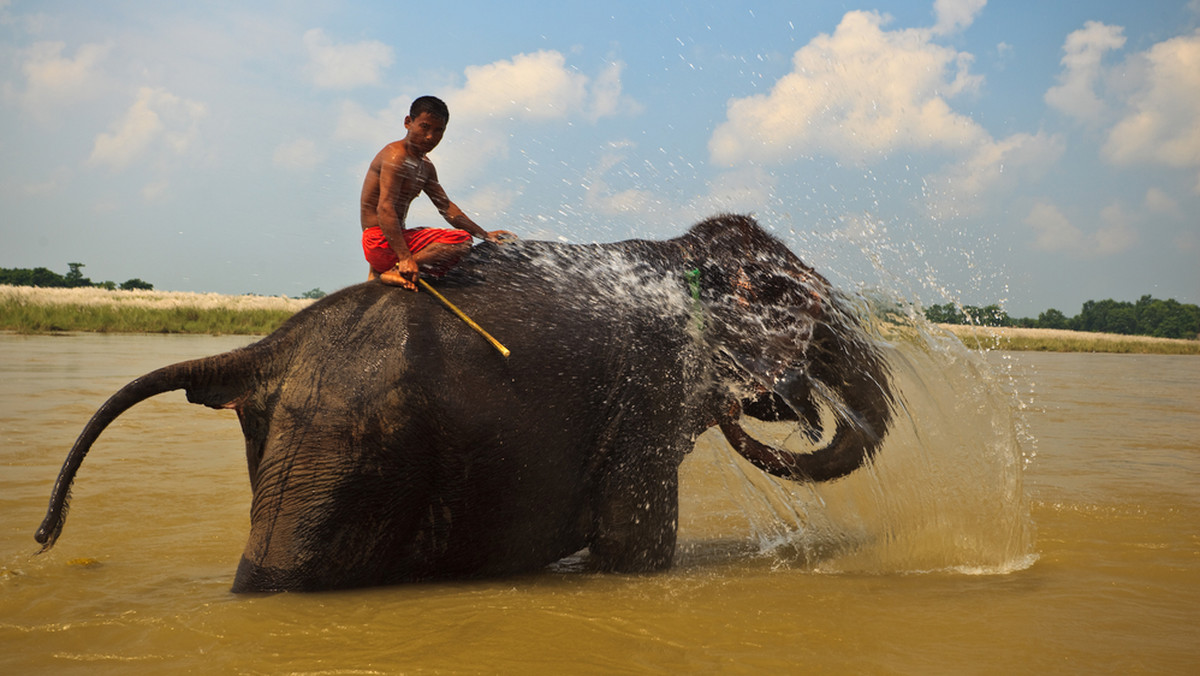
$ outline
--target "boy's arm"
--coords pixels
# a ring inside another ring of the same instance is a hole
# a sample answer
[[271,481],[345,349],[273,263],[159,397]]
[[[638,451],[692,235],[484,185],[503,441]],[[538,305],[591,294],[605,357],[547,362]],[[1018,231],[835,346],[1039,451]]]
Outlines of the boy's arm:
[[454,227],[468,232],[474,237],[492,242],[498,242],[503,239],[516,238],[512,233],[502,230],[488,232],[472,221],[459,207],[450,200],[437,178],[436,170],[433,170],[424,190],[439,212],[447,222]]
[[402,144],[395,144],[385,148],[382,154],[379,180],[378,223],[391,248],[398,258],[398,271],[403,279],[409,280],[411,284],[403,285],[412,290],[416,290],[415,281],[419,271],[403,235],[403,224],[397,207],[403,201],[405,177],[401,168],[405,159]]

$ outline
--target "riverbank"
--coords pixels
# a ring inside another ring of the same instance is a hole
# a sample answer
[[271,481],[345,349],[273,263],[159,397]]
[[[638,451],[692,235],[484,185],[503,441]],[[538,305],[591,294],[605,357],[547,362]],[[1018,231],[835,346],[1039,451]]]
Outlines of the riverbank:
[[222,294],[135,290],[109,290],[94,287],[74,288],[44,288],[0,285],[0,330],[29,334],[67,332],[134,333],[180,333],[226,335],[266,335],[273,331],[293,314],[311,304],[313,300],[251,295],[231,296]]
[[969,347],[976,349],[992,349],[1025,351],[1113,353],[1200,355],[1200,340],[1184,340],[1143,336],[1084,332],[1067,330],[969,326],[940,324],[939,326],[953,334]]
[[[311,304],[314,300],[252,295],[230,296],[222,294],[89,288],[60,289],[0,285],[0,330],[29,334],[65,332],[140,333],[183,333],[225,335],[267,335],[293,314]],[[1200,340],[1184,340],[1057,330],[938,325],[973,348],[1030,351],[1134,353],[1200,355]]]

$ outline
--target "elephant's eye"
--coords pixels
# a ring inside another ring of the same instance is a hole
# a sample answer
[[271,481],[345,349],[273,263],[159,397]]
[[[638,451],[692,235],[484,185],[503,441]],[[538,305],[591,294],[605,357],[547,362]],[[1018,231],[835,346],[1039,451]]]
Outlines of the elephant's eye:
[[776,274],[770,274],[761,276],[755,286],[757,300],[764,304],[791,304],[791,296],[796,296],[800,292],[795,281],[787,277]]

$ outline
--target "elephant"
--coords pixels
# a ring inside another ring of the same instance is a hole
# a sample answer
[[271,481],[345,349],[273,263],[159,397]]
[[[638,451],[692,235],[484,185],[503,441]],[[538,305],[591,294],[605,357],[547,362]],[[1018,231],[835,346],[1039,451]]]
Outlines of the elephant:
[[[35,536],[46,551],[62,533],[70,486],[88,450],[106,426],[132,405],[160,393],[184,388],[189,402],[236,411],[244,436],[252,498],[248,539],[231,588],[234,593],[342,589],[441,579],[503,576],[538,570],[576,553],[596,572],[646,573],[671,567],[677,540],[679,466],[701,433],[717,425],[736,452],[767,473],[795,481],[831,481],[866,465],[882,444],[895,406],[887,362],[850,301],[749,216],[724,214],[702,220],[676,239],[590,244],[525,241],[478,245],[435,285],[442,295],[512,351],[506,358],[431,296],[369,281],[330,294],[296,314],[260,341],[229,352],[161,367],[126,384],[99,408],[72,447],[54,486],[47,516]],[[745,417],[796,425],[824,443],[809,452],[775,448],[742,429]]]

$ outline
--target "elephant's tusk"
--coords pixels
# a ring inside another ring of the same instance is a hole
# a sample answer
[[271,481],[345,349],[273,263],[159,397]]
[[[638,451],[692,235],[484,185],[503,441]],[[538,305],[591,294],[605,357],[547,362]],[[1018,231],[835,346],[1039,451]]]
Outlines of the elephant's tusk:
[[469,326],[480,334],[506,358],[510,356],[510,351],[474,321],[430,285],[422,278],[418,278],[418,281],[424,289],[428,291]]

